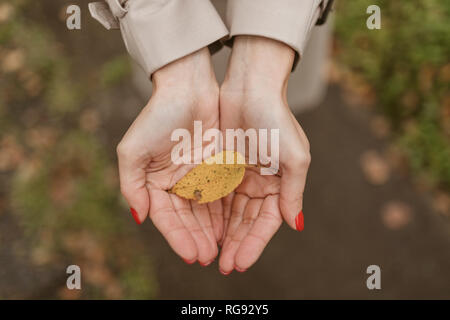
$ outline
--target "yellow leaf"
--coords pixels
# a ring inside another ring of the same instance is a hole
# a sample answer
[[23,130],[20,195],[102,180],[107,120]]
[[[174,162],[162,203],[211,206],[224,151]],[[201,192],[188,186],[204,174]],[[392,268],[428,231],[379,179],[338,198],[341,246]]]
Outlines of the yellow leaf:
[[182,179],[177,182],[170,192],[177,194],[179,196],[187,199],[196,200],[200,203],[208,203],[219,199],[229,194],[241,183],[245,173],[245,160],[242,155],[237,152],[231,151],[221,152],[206,160],[201,164],[189,171]]

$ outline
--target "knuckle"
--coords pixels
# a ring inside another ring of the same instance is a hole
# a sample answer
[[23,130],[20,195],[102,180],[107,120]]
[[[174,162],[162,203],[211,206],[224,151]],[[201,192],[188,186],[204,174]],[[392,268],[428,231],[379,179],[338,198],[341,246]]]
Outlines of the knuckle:
[[122,139],[121,143],[120,141],[116,148],[116,152],[119,157],[122,157],[120,156],[125,153],[124,152],[125,145]]
[[292,157],[291,167],[296,170],[302,170],[309,167],[309,166],[311,162],[311,156],[310,152],[302,152],[304,151],[294,154]]
[[310,143],[308,139],[306,137],[304,142],[305,146],[305,150],[308,152],[306,153],[310,153]]
[[305,155],[304,161],[305,165],[309,167],[310,163],[311,165],[311,160],[312,160],[310,152],[307,152]]
[[127,199],[129,199],[131,195],[132,191],[131,193],[130,188],[126,187],[125,185],[121,184],[120,187],[121,194]]
[[131,146],[126,140],[121,140],[123,141],[120,141],[116,148],[116,152],[118,157],[120,158],[124,158],[131,154],[133,154]]

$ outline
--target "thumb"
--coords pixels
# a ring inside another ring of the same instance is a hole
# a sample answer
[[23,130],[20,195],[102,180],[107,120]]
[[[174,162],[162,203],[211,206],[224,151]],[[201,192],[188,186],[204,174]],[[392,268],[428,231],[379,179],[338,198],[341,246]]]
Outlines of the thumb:
[[302,231],[304,227],[304,220],[302,208],[303,208],[303,194],[305,186],[307,173],[310,161],[309,157],[301,160],[298,160],[296,164],[292,164],[284,169],[281,180],[280,193],[280,208],[283,218],[290,227],[298,231]]
[[120,185],[121,192],[128,203],[130,207],[130,211],[137,224],[142,224],[148,215],[150,207],[150,199],[146,184],[146,177],[145,170],[138,165],[135,161],[122,152],[119,145],[117,153],[118,153]]
[[133,217],[137,224],[142,224],[146,218],[148,214],[150,205],[150,201],[147,189],[146,187],[130,188],[123,188],[121,185],[121,191],[124,196],[130,207],[130,211]]

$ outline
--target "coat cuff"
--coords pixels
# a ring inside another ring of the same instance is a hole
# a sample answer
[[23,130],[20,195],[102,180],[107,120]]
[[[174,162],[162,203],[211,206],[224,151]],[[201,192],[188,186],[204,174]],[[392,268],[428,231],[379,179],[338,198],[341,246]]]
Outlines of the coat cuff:
[[[158,69],[176,60],[209,45],[211,51],[216,51],[220,46],[220,40],[228,35],[228,30],[209,0],[130,0],[126,1],[120,0],[106,0],[106,2],[98,2],[89,5],[91,15],[109,29],[117,25],[119,26],[127,49],[132,57],[145,71],[149,77]],[[105,5],[110,8],[105,12]]]
[[297,53],[293,68],[294,69],[306,46],[312,29],[320,15],[326,1],[318,0],[229,0],[228,5],[226,19],[226,24],[230,31],[230,38],[239,35],[249,35],[262,36],[280,41],[292,47]]

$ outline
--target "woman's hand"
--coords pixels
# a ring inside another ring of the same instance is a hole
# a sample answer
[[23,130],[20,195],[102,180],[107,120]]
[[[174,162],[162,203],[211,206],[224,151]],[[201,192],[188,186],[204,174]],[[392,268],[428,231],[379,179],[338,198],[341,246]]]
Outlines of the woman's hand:
[[179,128],[189,129],[193,138],[194,120],[202,121],[204,131],[210,128],[219,128],[219,112],[218,107],[219,91],[213,70],[208,49],[206,48],[176,61],[160,69],[153,74],[154,91],[149,102],[132,124],[118,146],[117,151],[119,163],[120,183],[122,193],[128,202],[135,220],[140,224],[145,220],[148,214],[157,228],[161,232],[175,252],[187,262],[192,263],[197,260],[204,265],[211,263],[218,254],[217,242],[222,236],[223,225],[221,200],[203,206],[193,201],[189,201],[167,191],[193,167],[189,165],[175,165],[171,158],[172,147],[178,143],[171,140],[172,131]]
[[306,136],[288,107],[286,99],[287,82],[294,59],[294,51],[288,46],[279,42],[265,38],[249,36],[238,36],[235,40],[225,80],[221,88],[220,97],[220,128],[224,133],[227,128],[258,129],[279,129],[279,152],[280,168],[277,175],[260,175],[257,168],[247,169],[243,182],[233,193],[224,199],[224,207],[225,227],[221,254],[219,262],[221,273],[228,274],[234,269],[244,271],[256,261],[271,238],[276,232],[284,219],[288,225],[297,230],[303,229],[302,200],[306,177],[310,161],[309,144]]

